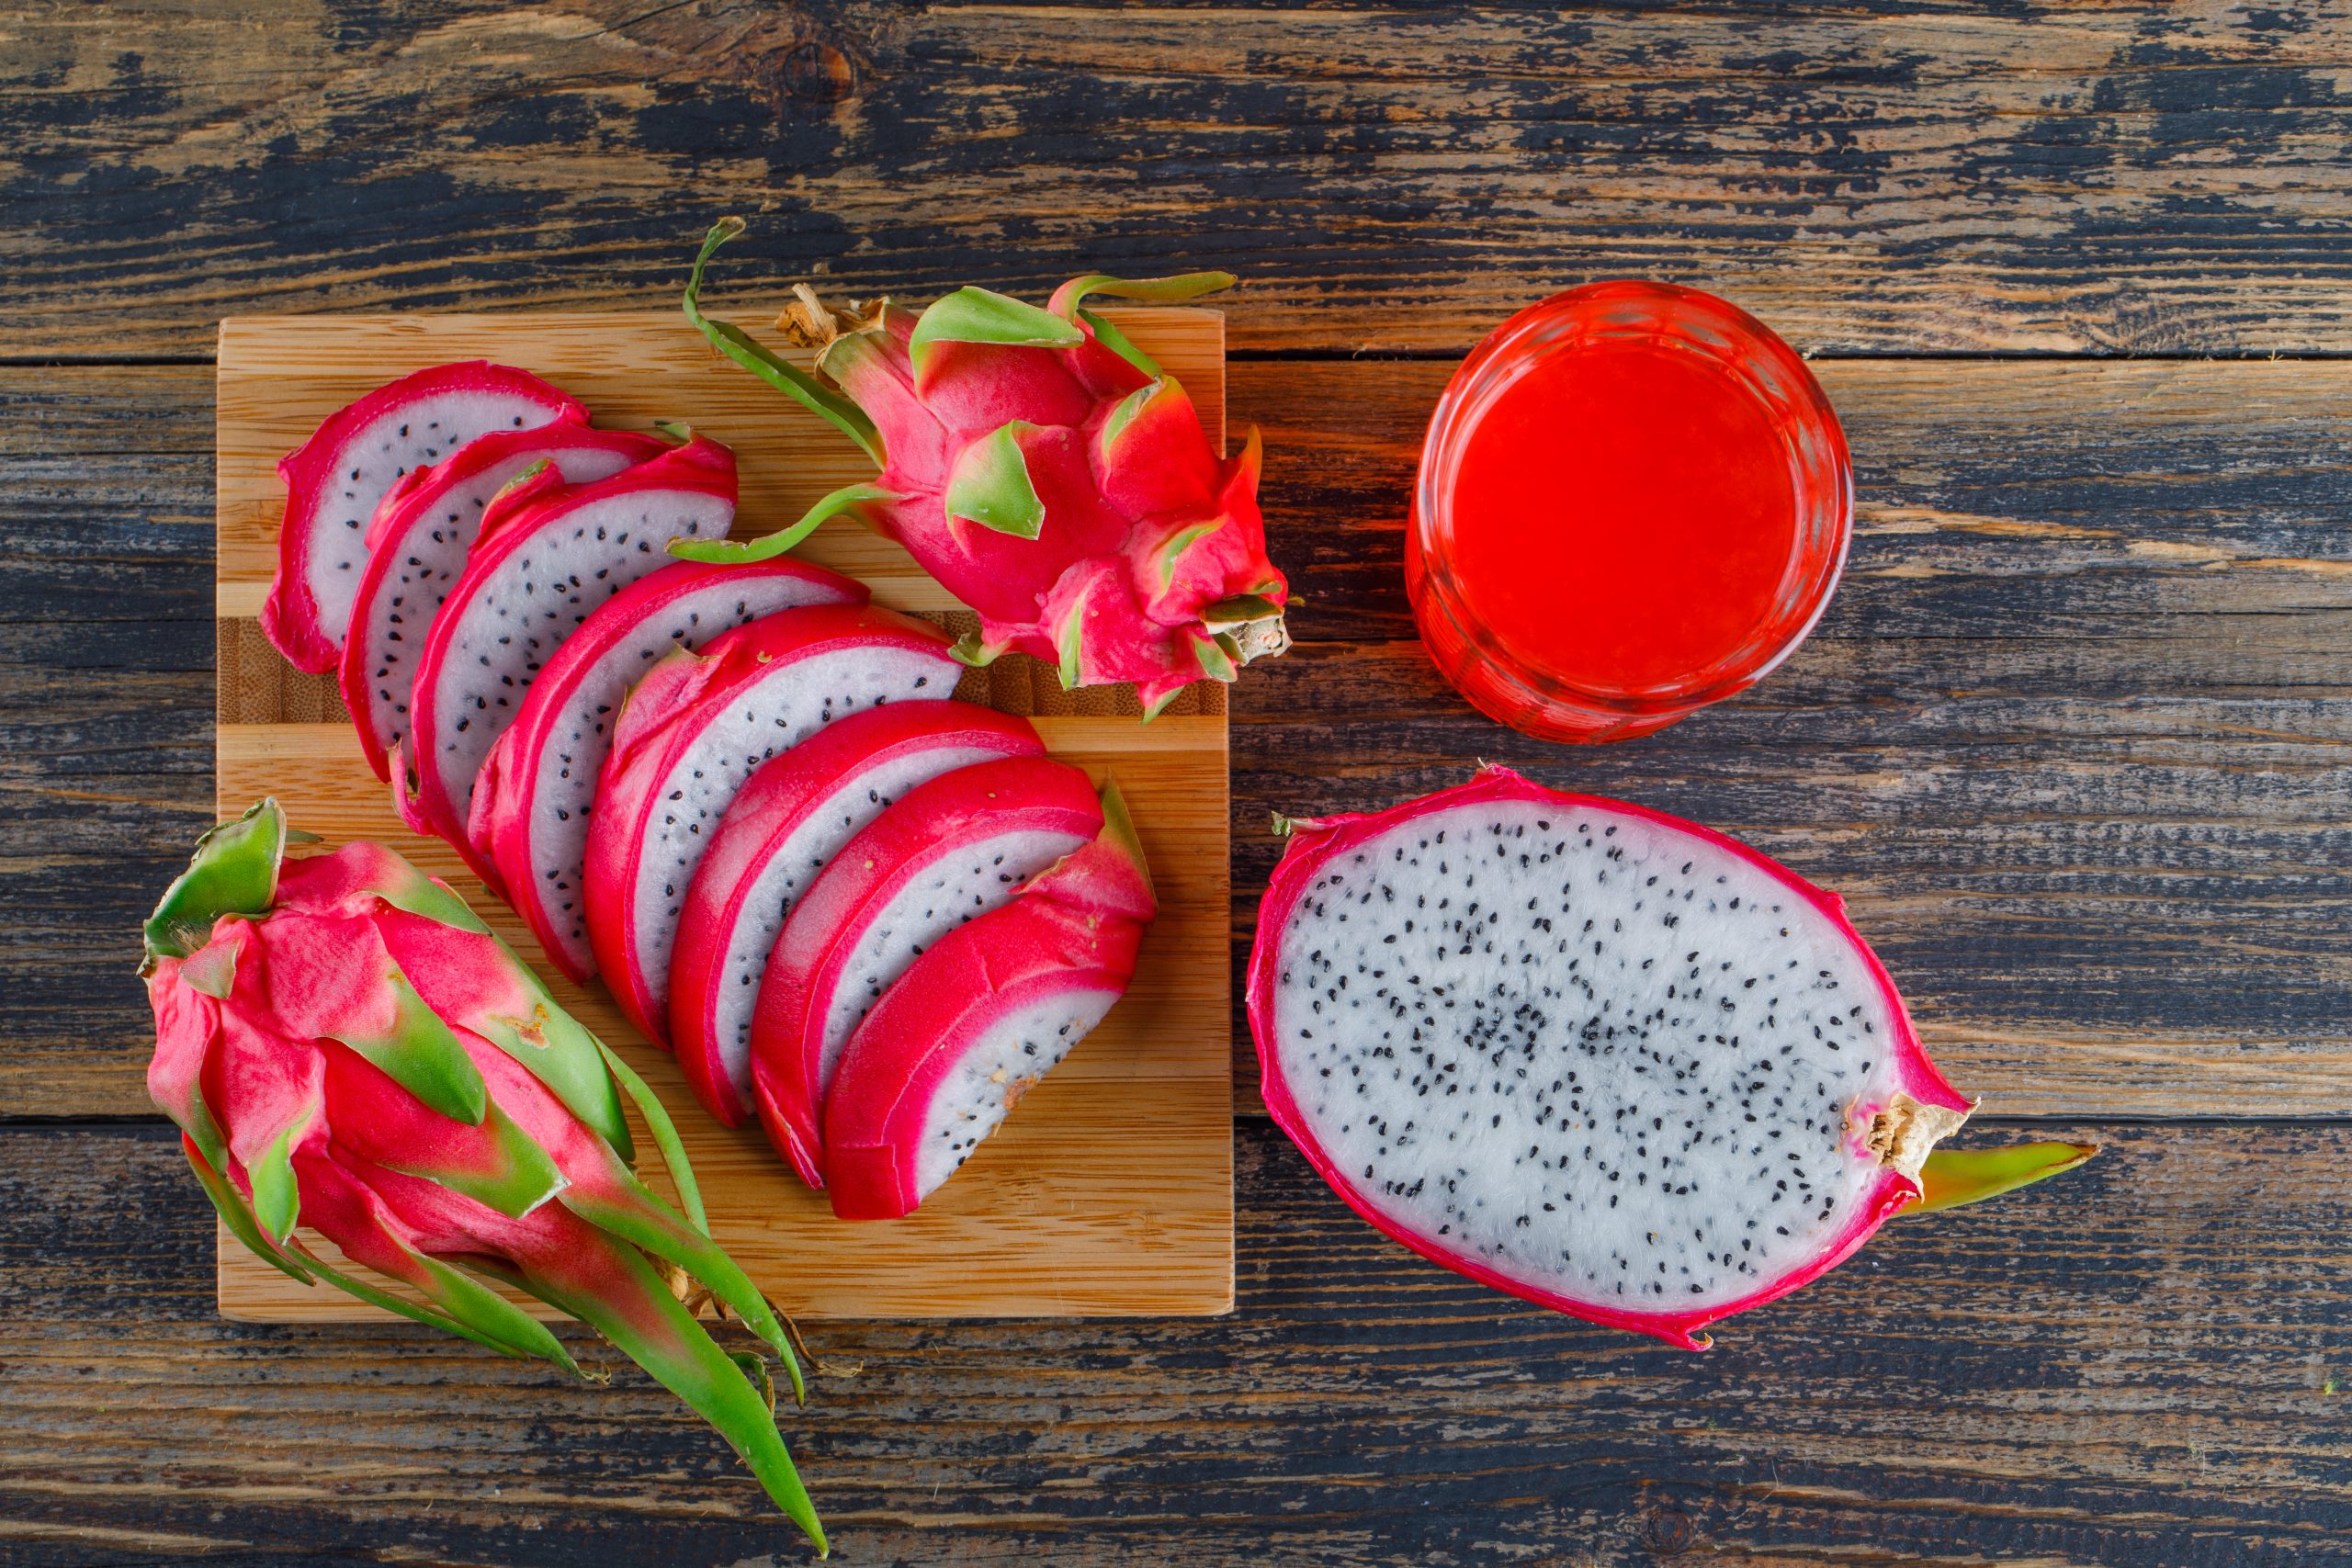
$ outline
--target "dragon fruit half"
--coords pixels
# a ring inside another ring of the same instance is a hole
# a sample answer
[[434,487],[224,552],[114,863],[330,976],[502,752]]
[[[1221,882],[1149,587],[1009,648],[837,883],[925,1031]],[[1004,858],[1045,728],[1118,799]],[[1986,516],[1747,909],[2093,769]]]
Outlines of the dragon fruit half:
[[737,493],[737,470],[729,448],[700,436],[592,484],[566,485],[552,465],[516,480],[487,508],[474,547],[417,657],[407,735],[393,772],[394,803],[411,827],[451,842],[492,891],[505,894],[495,866],[475,848],[467,830],[476,778],[491,748],[511,724],[539,669],[594,611],[631,582],[672,563],[664,547],[675,537],[722,537],[732,525]]
[[477,781],[467,829],[475,852],[497,866],[508,896],[553,961],[575,979],[586,980],[596,969],[586,922],[583,865],[611,727],[630,687],[659,660],[680,649],[698,649],[718,635],[779,610],[819,604],[863,604],[868,595],[864,585],[813,565],[785,559],[748,566],[717,567],[680,561],[643,577],[599,607],[558,648],[531,683],[512,724],[490,749]]
[[[1261,905],[1247,998],[1270,1111],[1329,1184],[1367,1220],[1407,1246],[1472,1278],[1571,1314],[1700,1349],[1703,1325],[1793,1291],[1852,1254],[1890,1215],[1918,1201],[1932,1150],[1973,1109],[1928,1060],[1890,978],[1831,896],[1727,837],[1640,807],[1549,790],[1495,766],[1467,783],[1380,814],[1289,823],[1290,844]],[[2019,1181],[2084,1156],[2064,1146]]]
[[922,951],[853,1032],[823,1102],[822,1125],[828,1197],[842,1219],[893,1219],[910,1212],[965,1162],[1034,1085],[1095,1026],[1123,994],[1134,972],[1139,943],[1158,908],[1140,843],[1114,784],[1101,795],[1104,827],[1094,841],[1023,884],[1009,902],[960,926]]
[[1184,389],[1082,302],[1095,293],[1172,303],[1230,285],[1221,272],[1136,281],[1091,275],[1062,285],[1044,310],[978,288],[960,288],[916,315],[886,303],[869,319],[845,326],[804,289],[797,322],[829,386],[699,309],[700,277],[712,253],[743,227],[729,218],[709,231],[684,297],[685,316],[725,354],[833,423],[882,467],[878,484],[837,491],[798,526],[750,544],[680,546],[679,553],[704,559],[755,558],[788,548],[828,510],[861,510],[981,618],[981,630],[959,652],[977,664],[1013,649],[1055,663],[1065,688],[1134,681],[1148,717],[1193,681],[1232,679],[1242,662],[1285,649],[1286,580],[1267,559],[1256,494],[1261,452],[1254,430],[1237,457],[1219,459]]
[[[777,1503],[822,1549],[823,1535],[775,1425],[770,1401],[744,1374],[758,1359],[722,1350],[672,1291],[672,1271],[692,1277],[778,1352],[800,1387],[786,1337],[764,1298],[707,1235],[696,1188],[664,1111],[636,1076],[562,1009],[455,893],[382,846],[363,842],[303,861],[283,859],[290,835],[277,803],[267,799],[205,837],[145,926],[145,976],[158,1031],[148,1078],[152,1098],[180,1127],[187,1158],[226,1224],[258,1256],[306,1285],[321,1278],[370,1303],[500,1350],[580,1371],[551,1332],[483,1283],[501,1280],[593,1325],[721,1430]],[[632,1174],[621,1089],[626,1089],[661,1146],[686,1212],[682,1217]],[[295,1233],[298,1223],[325,1235],[358,1269],[326,1262]],[[365,1269],[408,1287],[423,1303],[372,1284]]]
[[530,373],[484,361],[425,368],[387,385],[330,416],[304,445],[277,465],[288,496],[279,533],[278,565],[260,617],[266,636],[297,668],[313,672],[334,669],[343,649],[357,588],[368,560],[368,528],[381,500],[404,472],[443,460],[482,434],[556,423],[586,424],[588,412],[578,401]]

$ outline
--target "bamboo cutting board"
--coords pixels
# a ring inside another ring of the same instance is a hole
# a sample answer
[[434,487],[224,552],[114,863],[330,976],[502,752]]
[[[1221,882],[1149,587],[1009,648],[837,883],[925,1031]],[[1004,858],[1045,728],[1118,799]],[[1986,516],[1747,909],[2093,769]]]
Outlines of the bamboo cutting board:
[[[273,570],[283,494],[274,466],[329,413],[382,382],[435,363],[486,357],[537,372],[581,398],[604,425],[634,428],[679,420],[734,447],[741,472],[738,537],[776,530],[829,491],[872,476],[862,455],[814,416],[717,356],[675,313],[291,317],[224,321],[218,355],[217,806],[223,818],[275,794],[295,824],[337,843],[366,837],[390,843],[451,884],[553,983],[558,997],[628,1058],[672,1110],[702,1186],[714,1234],[784,1312],[811,1318],[1217,1314],[1232,1307],[1227,741],[1223,688],[1197,685],[1147,728],[1130,688],[1065,694],[1048,670],[1017,656],[966,677],[958,696],[1032,716],[1054,755],[1121,783],[1141,829],[1162,905],[1128,996],[914,1216],[884,1224],[843,1224],[770,1154],[756,1129],[724,1130],[695,1104],[671,1058],[629,1030],[599,986],[572,987],[546,960],[522,924],[466,873],[454,850],[408,831],[361,755],[331,676],[295,672],[262,637],[256,618]],[[1224,427],[1223,318],[1208,310],[1144,308],[1109,311],[1126,334],[1185,384],[1215,440]],[[870,583],[876,601],[962,629],[978,624],[891,543],[843,520],[826,525],[800,553]],[[231,1318],[273,1322],[366,1320],[381,1314],[332,1287],[305,1288],[255,1259],[222,1230],[218,1236],[219,1306]]]

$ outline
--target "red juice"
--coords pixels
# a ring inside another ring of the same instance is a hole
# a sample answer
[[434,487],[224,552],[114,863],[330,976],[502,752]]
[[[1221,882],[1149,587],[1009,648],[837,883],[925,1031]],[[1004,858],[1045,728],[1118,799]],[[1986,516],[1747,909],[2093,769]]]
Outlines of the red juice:
[[1484,411],[1469,436],[1453,488],[1454,567],[1469,610],[1499,638],[1575,686],[1623,693],[1669,686],[1735,654],[1766,618],[1796,549],[1795,498],[1788,455],[1765,410],[1705,359],[1642,344],[1620,344],[1542,359],[1519,377]]
[[1850,527],[1851,479],[1841,428],[1804,364],[1762,324],[1713,296],[1665,285],[1627,282],[1586,286],[1522,311],[1480,344],[1453,378],[1430,425],[1408,538],[1407,583],[1424,640],[1443,673],[1487,714],[1549,739],[1599,740],[1651,732],[1753,682],[1792,651],[1820,615],[1841,568]]

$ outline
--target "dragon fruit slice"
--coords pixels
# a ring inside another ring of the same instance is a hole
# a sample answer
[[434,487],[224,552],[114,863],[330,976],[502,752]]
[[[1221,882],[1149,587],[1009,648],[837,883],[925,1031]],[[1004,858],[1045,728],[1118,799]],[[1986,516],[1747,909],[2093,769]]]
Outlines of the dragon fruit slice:
[[[980,635],[959,651],[977,664],[1015,649],[1056,664],[1065,687],[1134,681],[1148,717],[1197,680],[1231,681],[1242,662],[1285,649],[1286,579],[1267,560],[1256,493],[1261,464],[1255,432],[1236,458],[1220,460],[1182,387],[1082,302],[1095,293],[1172,303],[1231,285],[1222,272],[1135,281],[1090,275],[1062,285],[1044,310],[980,288],[964,288],[916,315],[886,304],[870,320],[845,325],[804,288],[797,320],[830,387],[699,309],[700,278],[711,254],[744,225],[729,218],[709,231],[684,296],[685,315],[725,354],[831,422],[882,466],[878,487],[836,492],[824,505],[862,511],[982,619]],[[755,558],[788,548],[812,522],[762,541],[681,550],[700,559]]]
[[631,692],[620,716],[597,789],[598,831],[589,837],[583,872],[588,930],[599,973],[631,1022],[656,1043],[666,1043],[670,963],[678,920],[699,863],[722,816],[746,780],[762,763],[837,719],[889,703],[951,693],[960,673],[944,634],[922,622],[877,607],[822,606],[780,612],[715,638],[699,653],[680,651],[657,663]]
[[582,484],[602,479],[669,449],[657,437],[560,423],[526,429],[496,431],[469,443],[442,462],[410,470],[388,491],[367,532],[368,559],[347,619],[357,634],[345,638],[340,664],[340,687],[370,765],[379,778],[390,782],[390,753],[406,732],[413,672],[413,654],[421,649],[442,604],[462,570],[485,510],[501,490],[542,464],[550,464],[562,483]]
[[707,1109],[726,1125],[740,1125],[751,1112],[750,1033],[759,978],[794,897],[847,840],[909,789],[955,769],[998,757],[1043,755],[1044,747],[1027,720],[950,700],[894,703],[840,719],[760,767],[743,785],[712,835],[680,917],[671,962],[669,1015],[673,1043],[690,1087]]
[[672,563],[664,548],[673,538],[719,538],[731,527],[738,489],[734,461],[727,447],[699,437],[592,485],[566,486],[551,468],[517,481],[487,508],[475,546],[418,656],[411,705],[411,733],[400,745],[401,765],[394,769],[394,801],[410,826],[452,842],[492,891],[505,895],[496,866],[477,852],[467,832],[472,794],[486,753],[513,720],[537,672],[589,615],[629,583]]
[[918,956],[853,1033],[824,1100],[822,1121],[828,1195],[836,1216],[849,1220],[897,1218],[911,1211],[961,1166],[1035,1084],[1096,1025],[1124,992],[1156,904],[1139,842],[1114,784],[1102,795],[1105,828],[1093,842],[1023,885],[1009,903],[947,933]]
[[386,385],[329,417],[303,446],[278,463],[288,496],[280,530],[278,566],[260,617],[266,635],[298,669],[316,672],[335,668],[345,641],[356,590],[369,557],[366,531],[381,500],[404,472],[443,460],[468,443],[490,432],[588,422],[585,407],[554,387],[523,370],[480,361],[424,369]]
[[772,1143],[812,1188],[824,1185],[819,1112],[843,1049],[864,1017],[920,953],[956,927],[1005,903],[1023,882],[1095,837],[1104,822],[1094,791],[1079,770],[1039,757],[982,762],[942,775],[911,790],[838,850],[787,915],[760,980],[751,1039],[754,1103]]
[[475,853],[495,866],[511,899],[553,961],[575,979],[584,980],[596,971],[582,894],[583,864],[598,783],[609,745],[609,725],[629,688],[660,659],[679,648],[697,649],[722,633],[779,610],[821,604],[864,604],[865,586],[815,566],[783,559],[747,566],[717,568],[682,561],[641,578],[600,606],[555,650],[528,689],[511,725],[491,748],[476,782],[467,833]]
[[[142,967],[158,1026],[150,1094],[180,1128],[188,1162],[227,1225],[259,1257],[307,1286],[320,1278],[369,1303],[512,1356],[535,1356],[580,1373],[561,1341],[484,1284],[481,1275],[514,1285],[594,1326],[718,1428],[789,1516],[822,1548],[822,1532],[761,1391],[743,1372],[756,1357],[722,1350],[671,1290],[673,1271],[699,1282],[778,1352],[800,1389],[788,1339],[758,1289],[710,1238],[692,1171],[665,1111],[635,1074],[566,1012],[454,893],[381,846],[364,842],[303,861],[283,860],[291,834],[275,800],[267,800],[207,835],[147,924]],[[631,1171],[621,1092],[632,1098],[669,1166],[685,1213],[673,1211]],[[325,1235],[356,1268],[324,1262],[295,1232],[298,1223]],[[409,1287],[422,1302],[372,1284],[370,1272]]]
[[1637,807],[1548,790],[1492,766],[1466,784],[1376,815],[1298,822],[1261,907],[1247,994],[1269,1110],[1329,1183],[1367,1220],[1407,1246],[1472,1278],[1567,1314],[1700,1349],[1703,1325],[1786,1294],[1843,1260],[1919,1191],[1923,1162],[1973,1109],[1928,1062],[1887,974],[1830,896],[1729,838]]

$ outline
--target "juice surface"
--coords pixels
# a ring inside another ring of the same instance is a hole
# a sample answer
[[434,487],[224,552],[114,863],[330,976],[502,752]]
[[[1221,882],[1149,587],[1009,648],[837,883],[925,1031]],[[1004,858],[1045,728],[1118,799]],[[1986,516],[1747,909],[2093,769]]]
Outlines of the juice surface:
[[1634,342],[1560,348],[1532,365],[1481,412],[1461,451],[1452,498],[1453,570],[1467,610],[1521,657],[1576,686],[1617,692],[1670,687],[1738,649],[1766,615],[1796,547],[1796,501],[1788,457],[1768,412],[1726,370],[1694,355]]

